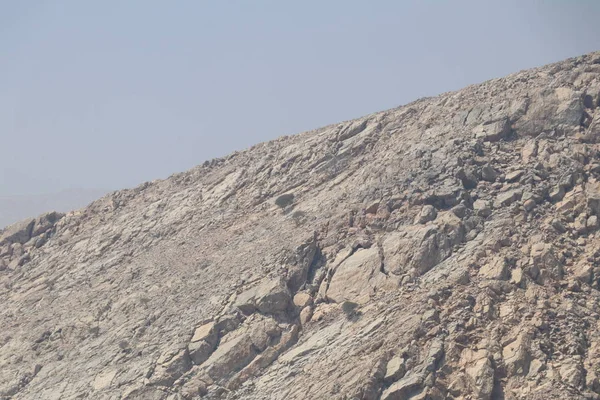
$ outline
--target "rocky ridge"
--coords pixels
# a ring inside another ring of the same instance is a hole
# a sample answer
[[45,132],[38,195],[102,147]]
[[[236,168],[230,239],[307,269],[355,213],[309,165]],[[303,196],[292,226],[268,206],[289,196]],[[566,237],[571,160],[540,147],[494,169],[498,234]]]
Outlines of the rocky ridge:
[[594,53],[522,72],[362,118],[262,144],[174,176],[108,195],[77,212],[46,214],[0,231],[0,398],[13,399],[421,399],[600,399],[600,232],[600,53]]

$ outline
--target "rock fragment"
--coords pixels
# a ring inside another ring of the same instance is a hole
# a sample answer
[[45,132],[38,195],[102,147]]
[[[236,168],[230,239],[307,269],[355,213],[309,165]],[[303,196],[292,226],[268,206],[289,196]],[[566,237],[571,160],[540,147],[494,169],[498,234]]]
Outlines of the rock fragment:
[[422,224],[432,221],[437,217],[437,213],[436,208],[430,205],[425,205],[421,210],[421,211],[417,218],[417,223]]
[[481,168],[481,176],[483,180],[494,183],[497,177],[497,173],[494,168],[491,165],[487,164]]

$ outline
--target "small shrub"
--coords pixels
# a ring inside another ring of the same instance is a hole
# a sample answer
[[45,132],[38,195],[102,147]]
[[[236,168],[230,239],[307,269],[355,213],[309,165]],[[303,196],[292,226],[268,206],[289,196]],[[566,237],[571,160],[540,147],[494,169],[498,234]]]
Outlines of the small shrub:
[[348,320],[353,320],[357,318],[361,314],[357,311],[358,305],[358,304],[354,302],[348,301],[344,301],[342,304],[342,310],[346,316]]
[[299,211],[295,211],[291,216],[291,217],[294,221],[296,224],[296,226],[300,226],[304,221],[306,216],[306,213],[303,211],[297,210]]
[[119,342],[119,348],[120,348],[122,352],[127,354],[131,352],[132,350],[129,344],[126,340],[123,340]]
[[275,204],[281,208],[284,208],[292,204],[294,200],[294,195],[291,193],[287,193],[289,194],[284,194],[280,196],[275,200]]

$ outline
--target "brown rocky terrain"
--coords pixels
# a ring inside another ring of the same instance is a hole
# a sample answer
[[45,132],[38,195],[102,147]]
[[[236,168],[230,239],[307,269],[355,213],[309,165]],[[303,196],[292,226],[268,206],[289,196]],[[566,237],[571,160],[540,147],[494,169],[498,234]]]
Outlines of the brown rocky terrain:
[[9,227],[0,233],[0,398],[11,399],[420,399],[600,399],[600,53],[595,53],[472,86],[344,123],[264,143],[166,179],[108,195],[84,209],[66,214],[50,213]]

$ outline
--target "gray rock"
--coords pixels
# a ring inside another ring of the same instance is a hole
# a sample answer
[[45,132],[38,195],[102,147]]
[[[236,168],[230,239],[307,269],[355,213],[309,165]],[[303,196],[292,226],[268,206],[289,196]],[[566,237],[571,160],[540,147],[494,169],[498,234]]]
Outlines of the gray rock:
[[532,199],[527,199],[529,200],[524,201],[523,205],[524,207],[527,211],[531,211],[536,207],[537,203]]
[[180,377],[192,367],[192,363],[187,350],[176,350],[163,353],[158,359],[156,363],[156,366],[150,379],[150,384],[157,386],[170,386]]
[[486,279],[504,280],[508,278],[508,273],[509,271],[504,257],[495,257],[493,260],[481,267],[478,273],[480,276]]
[[530,95],[531,100],[526,112],[519,120],[515,122],[515,128],[518,135],[534,137],[542,132],[546,132],[553,129],[559,129],[561,132],[570,133],[573,128],[578,128],[583,116],[584,109],[581,94],[568,87],[564,86],[556,88],[540,88],[537,92]]
[[583,389],[585,382],[585,372],[580,362],[576,360],[569,360],[562,365],[561,366],[559,372],[563,382],[568,385],[576,388]]
[[456,177],[461,180],[462,184],[465,189],[472,189],[476,187],[477,187],[478,182],[478,178],[472,170],[466,170],[462,168],[457,171]]
[[541,271],[546,273],[540,277],[544,280],[544,277],[556,280],[562,278],[564,274],[564,269],[561,261],[557,258],[552,245],[545,243],[536,243],[531,248],[530,256],[531,258],[531,264]]
[[471,380],[477,398],[483,400],[490,400],[492,395],[494,386],[494,378],[495,372],[489,358],[482,358],[474,363],[466,369],[467,374]]
[[209,322],[196,328],[188,346],[189,355],[193,363],[197,365],[201,364],[208,359],[210,355],[214,350],[217,344],[219,337],[215,322]]
[[376,291],[378,289],[385,287],[388,279],[381,271],[381,260],[377,248],[361,249],[357,251],[338,266],[332,278],[326,293],[327,298],[331,301],[338,303],[349,301],[360,304],[367,302]]
[[203,340],[193,342],[188,345],[188,349],[192,363],[196,365],[200,365],[206,361],[210,356],[215,349],[215,345],[209,343]]
[[497,172],[488,164],[487,164],[481,168],[481,176],[483,180],[490,182],[495,182],[495,181],[497,177]]
[[474,128],[473,132],[477,139],[482,139],[483,141],[494,142],[501,140],[507,137],[510,133],[511,129],[510,122],[508,118],[498,120],[494,121],[489,121]]
[[517,181],[523,176],[524,172],[523,170],[516,170],[506,174],[505,179],[508,182],[515,182]]
[[437,216],[437,213],[436,208],[430,205],[425,205],[421,210],[420,214],[417,218],[417,223],[423,224],[434,220]]
[[599,225],[598,217],[595,215],[593,215],[588,217],[586,223],[586,227],[588,231],[594,231],[598,229]]
[[531,360],[530,350],[529,349],[531,340],[529,334],[525,332],[523,332],[516,337],[514,341],[511,341],[503,347],[502,352],[503,359],[508,372],[513,375],[525,375],[528,373]]
[[474,210],[476,214],[477,215],[484,218],[489,217],[492,213],[492,211],[489,202],[482,200],[476,200],[473,205]]
[[309,306],[305,306],[301,311],[299,316],[300,322],[302,326],[306,325],[311,320],[313,313],[313,308]]
[[451,210],[457,217],[462,219],[463,218],[466,216],[467,212],[467,207],[462,204],[459,204],[451,209]]
[[407,399],[422,390],[423,384],[425,378],[422,373],[415,373],[409,372],[404,378],[394,383],[384,391],[381,397],[381,400],[390,400]]
[[554,187],[549,190],[548,195],[549,200],[553,202],[557,202],[563,199],[565,195],[565,191],[563,187],[558,185]]
[[299,292],[294,295],[293,300],[294,305],[298,307],[303,308],[307,306],[312,305],[313,300],[309,293],[303,292]]
[[522,195],[522,190],[518,189],[514,189],[506,192],[500,193],[495,200],[494,207],[497,208],[505,207],[510,205],[514,202],[520,199]]
[[271,314],[284,311],[288,308],[291,302],[291,295],[289,290],[282,280],[268,280],[260,284],[239,294],[236,300],[235,306],[241,311],[246,314],[250,314],[257,310],[262,313],[267,314]]
[[587,207],[591,214],[596,215],[600,215],[600,183],[596,182],[588,182],[585,188],[585,192]]

